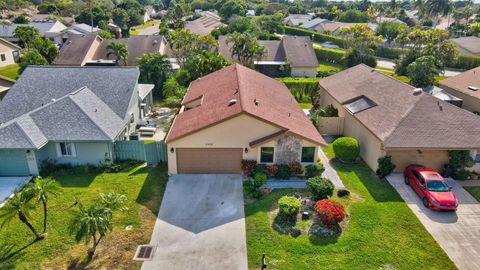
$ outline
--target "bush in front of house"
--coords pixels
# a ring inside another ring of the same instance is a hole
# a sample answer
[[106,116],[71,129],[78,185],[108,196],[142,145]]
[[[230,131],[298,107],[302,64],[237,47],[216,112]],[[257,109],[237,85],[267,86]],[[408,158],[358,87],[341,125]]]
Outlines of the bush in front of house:
[[310,178],[321,175],[325,170],[322,164],[310,164],[306,166],[305,167],[305,176],[306,178]]
[[262,172],[263,173],[267,173],[267,167],[266,169],[267,165],[265,164],[260,164],[262,163],[256,165],[254,173]]
[[358,142],[355,138],[349,137],[343,137],[336,139],[333,143],[333,151],[335,155],[335,157],[342,161],[347,162],[355,162],[358,157],[360,153],[360,146]]
[[383,178],[387,176],[393,172],[396,166],[397,165],[393,164],[391,156],[386,156],[378,158],[378,167],[376,171],[376,173],[379,177]]
[[345,212],[344,207],[340,204],[331,200],[325,199],[317,201],[314,207],[315,211],[322,223],[324,225],[331,228],[339,224],[343,220],[345,216]]
[[249,177],[253,175],[254,174],[257,163],[256,160],[242,160],[241,164],[241,168],[243,175]]
[[275,174],[275,178],[282,179],[289,179],[291,175],[290,176],[290,171],[288,165],[286,164],[281,164],[277,165],[277,173]]
[[279,199],[278,203],[279,209],[279,213],[283,215],[289,216],[293,216],[297,214],[301,206],[301,204],[300,200],[293,196],[284,196]]
[[273,177],[277,174],[278,170],[278,166],[276,164],[266,165],[267,174],[269,177]]
[[303,173],[303,169],[301,164],[298,162],[290,162],[288,165],[288,169],[291,176],[297,176],[302,174]]
[[256,172],[254,176],[254,184],[256,188],[258,188],[265,184],[267,181],[267,175],[263,172]]
[[332,196],[333,195],[334,187],[333,183],[328,179],[324,178],[320,176],[316,176],[314,177],[308,178],[306,182],[308,190],[311,193],[314,200],[318,200],[325,199]]

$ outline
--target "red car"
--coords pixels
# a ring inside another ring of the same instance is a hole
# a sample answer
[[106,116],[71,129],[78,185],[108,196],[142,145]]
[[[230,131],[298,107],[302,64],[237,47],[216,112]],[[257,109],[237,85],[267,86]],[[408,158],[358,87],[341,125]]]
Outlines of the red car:
[[419,165],[410,165],[405,169],[404,176],[406,185],[410,185],[415,192],[421,197],[425,207],[435,210],[440,210],[455,211],[458,205],[458,201],[455,195],[451,190],[451,189],[446,183],[443,177],[437,172]]

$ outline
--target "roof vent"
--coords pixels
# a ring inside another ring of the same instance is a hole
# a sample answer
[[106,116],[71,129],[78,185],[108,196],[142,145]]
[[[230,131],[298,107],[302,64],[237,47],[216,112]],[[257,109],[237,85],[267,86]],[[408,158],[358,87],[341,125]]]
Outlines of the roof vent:
[[423,91],[423,89],[421,88],[415,88],[413,91],[413,95],[418,96],[416,95],[420,95]]
[[237,103],[237,99],[231,99],[229,102],[228,106],[230,107],[231,106],[235,105]]
[[52,98],[52,102],[55,102],[57,100],[54,98]]
[[468,89],[473,91],[477,91],[480,89],[478,87],[474,86],[468,86]]
[[156,44],[159,42],[156,40],[155,39],[153,43]]
[[97,108],[95,108],[94,112],[98,112]]

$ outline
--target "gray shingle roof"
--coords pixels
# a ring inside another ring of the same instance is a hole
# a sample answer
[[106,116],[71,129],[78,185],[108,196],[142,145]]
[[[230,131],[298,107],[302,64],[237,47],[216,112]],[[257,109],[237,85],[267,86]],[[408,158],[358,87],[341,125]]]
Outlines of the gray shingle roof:
[[15,122],[5,125],[0,128],[0,148],[19,149],[27,149],[36,148],[25,133],[19,126],[16,122]]
[[13,34],[15,30],[18,26],[29,26],[37,28],[40,32],[42,36],[46,34],[45,33],[50,31],[55,24],[57,22],[31,22],[33,23],[25,24],[18,24],[4,25],[0,25],[0,36],[5,37],[13,37]]

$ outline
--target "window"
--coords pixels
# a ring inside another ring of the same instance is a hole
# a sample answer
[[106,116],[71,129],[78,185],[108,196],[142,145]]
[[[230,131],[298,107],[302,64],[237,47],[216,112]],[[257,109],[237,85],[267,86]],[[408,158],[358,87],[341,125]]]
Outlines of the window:
[[61,157],[65,157],[76,156],[74,144],[73,143],[63,142],[61,143],[59,143],[58,146],[57,150],[59,155],[57,156]]
[[302,147],[302,151],[301,162],[308,162],[308,163],[316,161],[315,160],[315,147]]
[[260,162],[263,163],[273,163],[274,155],[274,148],[272,147],[261,147],[261,153]]
[[361,96],[352,100],[345,104],[345,107],[353,114],[357,113],[362,111],[373,107],[377,105],[377,104],[365,96]]
[[5,54],[2,54],[0,55],[1,61],[6,61],[6,57]]

